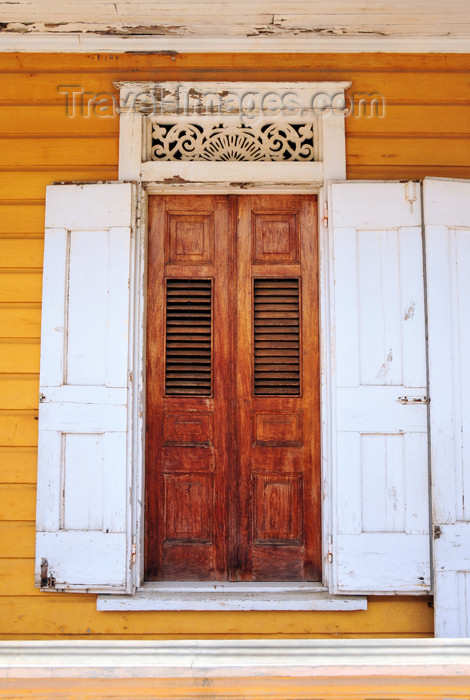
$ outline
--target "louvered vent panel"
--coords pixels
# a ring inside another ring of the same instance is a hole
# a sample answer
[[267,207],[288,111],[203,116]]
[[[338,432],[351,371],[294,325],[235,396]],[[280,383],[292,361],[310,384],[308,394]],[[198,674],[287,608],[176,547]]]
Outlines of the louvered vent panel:
[[254,279],[254,395],[300,395],[300,339],[299,316],[299,280],[295,278],[271,279]]
[[166,338],[166,364],[165,373],[166,395],[210,396],[212,383],[211,362],[212,357],[211,348],[212,337],[211,326],[212,302],[212,284],[210,279],[167,279]]

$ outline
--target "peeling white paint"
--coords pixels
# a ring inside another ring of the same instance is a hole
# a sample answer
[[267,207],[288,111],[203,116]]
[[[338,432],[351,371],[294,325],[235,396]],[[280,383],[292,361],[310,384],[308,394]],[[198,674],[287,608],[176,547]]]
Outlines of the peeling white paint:
[[90,34],[126,36],[195,37],[272,38],[301,37],[356,37],[377,39],[391,37],[470,37],[470,8],[457,0],[451,0],[445,3],[441,0],[415,0],[412,8],[403,0],[382,2],[371,6],[361,0],[299,0],[294,4],[286,1],[271,3],[265,1],[251,2],[244,0],[235,5],[222,0],[216,3],[202,0],[196,6],[187,0],[157,0],[151,5],[139,0],[117,3],[101,0],[90,2],[69,4],[53,0],[19,0],[15,2],[4,0],[0,3],[1,30],[7,33]]
[[415,314],[416,301],[412,300],[405,310],[404,315],[404,321],[406,321],[413,318]]

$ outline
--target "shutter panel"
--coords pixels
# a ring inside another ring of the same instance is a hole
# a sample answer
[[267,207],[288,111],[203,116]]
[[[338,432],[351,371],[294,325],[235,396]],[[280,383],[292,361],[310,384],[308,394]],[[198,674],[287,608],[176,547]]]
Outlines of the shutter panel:
[[335,528],[333,545],[334,588],[337,592],[400,593],[427,591],[430,580],[428,506],[427,436],[424,304],[421,222],[418,186],[412,183],[340,183],[332,185],[333,271],[332,298],[333,357],[336,363],[334,381],[334,514]]
[[426,230],[427,287],[428,302],[431,453],[435,586],[435,636],[440,637],[470,637],[470,342],[470,181],[424,180],[424,219]]
[[254,308],[253,312],[254,330],[253,334],[254,354],[253,362],[254,372],[254,395],[301,395],[300,360],[300,279],[287,277],[282,279],[264,278],[254,278],[253,283],[253,294]]
[[175,395],[210,396],[212,387],[212,279],[166,279],[166,345],[165,368],[165,395]]
[[130,449],[128,430],[129,327],[130,311],[131,232],[134,215],[134,185],[113,183],[86,185],[60,185],[47,187],[41,347],[36,562],[36,581],[39,586],[57,589],[120,592],[130,590],[127,522],[130,480],[127,455]]

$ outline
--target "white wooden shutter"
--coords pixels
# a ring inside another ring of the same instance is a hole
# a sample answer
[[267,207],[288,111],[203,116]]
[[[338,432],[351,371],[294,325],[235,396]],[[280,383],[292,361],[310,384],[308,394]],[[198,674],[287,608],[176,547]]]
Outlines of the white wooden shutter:
[[334,589],[338,592],[390,593],[395,592],[425,592],[430,586],[427,429],[424,298],[421,222],[419,187],[416,183],[358,183],[336,183],[331,187],[333,251],[332,276],[332,333],[334,429],[334,530],[333,551]]
[[132,230],[134,214],[133,184],[111,183],[83,185],[58,185],[47,188],[41,345],[36,570],[36,584],[59,590],[128,591],[130,587],[128,529],[127,525],[130,479],[128,471],[130,448],[128,401],[130,342],[130,287]]
[[470,181],[434,180],[424,180],[424,213],[426,244],[429,342],[429,361],[432,493],[434,540],[435,601],[435,635],[439,637],[470,637]]

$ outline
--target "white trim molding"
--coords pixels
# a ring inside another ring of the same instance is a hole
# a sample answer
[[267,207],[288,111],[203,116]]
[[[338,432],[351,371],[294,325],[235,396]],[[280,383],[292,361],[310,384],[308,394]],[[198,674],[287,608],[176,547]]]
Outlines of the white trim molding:
[[284,583],[280,582],[264,583],[178,582],[153,582],[144,584],[134,595],[100,595],[97,602],[97,610],[106,611],[149,611],[153,610],[178,611],[186,610],[223,611],[345,611],[367,610],[367,598],[363,596],[330,596],[321,584],[303,583]]
[[0,35],[0,52],[40,53],[163,53],[170,54],[193,53],[294,53],[310,54],[333,53],[406,53],[414,54],[427,53],[457,53],[468,54],[470,50],[470,37],[454,36],[423,36],[409,35],[397,36],[351,35],[345,36],[319,35],[277,37],[257,36],[251,37],[215,36],[183,37],[175,38],[166,36],[144,35],[106,35],[99,33],[72,32],[68,33],[34,32],[26,34],[14,31]]
[[458,677],[467,683],[467,698],[470,678],[470,640],[398,639],[348,639],[314,640],[310,639],[248,640],[202,640],[191,639],[178,641],[84,640],[0,641],[0,681],[11,679],[98,678],[215,678],[294,677],[314,678],[329,677],[361,679],[367,676],[447,677]]
[[0,693],[3,697],[28,698],[60,697],[128,698],[171,698],[178,700],[217,698],[224,699],[283,700],[315,698],[352,700],[391,697],[401,700],[440,700],[447,698],[467,700],[470,683],[470,644],[461,640],[336,639],[322,640],[302,639],[198,640],[170,641],[109,641],[97,640],[0,642]]
[[[115,84],[120,90],[120,134],[119,179],[124,180],[136,180],[159,185],[219,184],[224,187],[246,185],[313,185],[320,187],[329,180],[340,180],[346,178],[345,131],[345,91],[352,83],[343,81],[310,83],[238,82],[165,82],[161,83],[141,82],[119,82]],[[200,123],[215,123],[220,120],[226,123],[248,125],[274,123],[284,125],[307,120],[313,127],[312,159],[308,161],[279,160],[247,161],[156,160],[152,159],[152,133],[157,122],[172,123],[186,123],[189,117]]]
[[[134,312],[135,333],[139,341],[134,345],[137,376],[144,378],[145,363],[143,338],[145,325],[146,213],[148,194],[270,192],[307,192],[318,196],[319,222],[320,271],[324,296],[328,293],[328,239],[326,225],[326,183],[332,179],[344,179],[346,175],[344,112],[344,92],[351,84],[347,82],[299,83],[181,83],[124,82],[115,84],[120,88],[120,137],[119,180],[137,181],[141,187],[136,243],[138,271],[135,277],[137,306]],[[322,307],[322,479],[323,487],[322,518],[323,584],[224,584],[220,583],[190,584],[175,582],[143,583],[143,560],[144,528],[139,506],[142,501],[144,474],[143,440],[145,385],[139,386],[136,413],[139,417],[138,441],[135,447],[134,494],[133,534],[136,554],[137,593],[133,596],[98,596],[97,610],[366,610],[368,602],[364,596],[334,596],[329,594],[331,567],[330,545],[332,528],[330,505],[331,435],[328,342],[329,335],[328,316]],[[170,124],[187,119],[188,114],[201,122],[206,116],[209,121],[217,120],[254,123],[267,119],[280,124],[303,120],[312,124],[313,140],[312,161],[291,161],[151,160],[152,132],[157,119]]]

